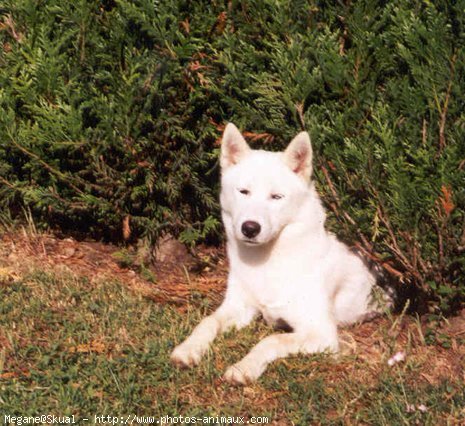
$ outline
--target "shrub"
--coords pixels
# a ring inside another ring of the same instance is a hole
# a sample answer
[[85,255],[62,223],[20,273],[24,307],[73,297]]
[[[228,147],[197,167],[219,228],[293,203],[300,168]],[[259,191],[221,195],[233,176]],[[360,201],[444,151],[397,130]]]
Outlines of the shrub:
[[217,201],[217,142],[224,124],[229,119],[248,131],[252,146],[280,150],[299,129],[310,130],[316,157],[315,173],[324,199],[331,212],[330,224],[344,240],[354,242],[407,292],[412,291],[420,305],[433,300],[443,313],[460,308],[465,298],[464,274],[465,258],[465,135],[464,8],[462,2],[380,1],[335,2],[261,1],[199,2],[118,1],[45,2],[5,0],[1,18],[0,101],[4,112],[0,118],[0,176],[4,208],[15,209],[22,203],[28,205],[45,223],[84,230],[109,237],[150,235],[154,238],[168,230],[191,242],[215,236],[220,228]]

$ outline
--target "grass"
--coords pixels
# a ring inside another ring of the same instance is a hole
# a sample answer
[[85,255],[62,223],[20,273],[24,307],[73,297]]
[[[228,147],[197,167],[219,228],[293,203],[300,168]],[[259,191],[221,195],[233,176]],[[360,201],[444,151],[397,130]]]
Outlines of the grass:
[[[257,384],[243,388],[232,387],[219,380],[225,368],[246,353],[251,346],[271,330],[259,322],[244,330],[231,332],[221,338],[198,368],[187,370],[177,370],[168,361],[170,351],[211,308],[208,298],[196,298],[184,309],[151,301],[119,282],[108,280],[90,280],[65,271],[46,272],[36,269],[21,276],[12,273],[7,277],[0,275],[0,424],[4,421],[4,415],[31,416],[41,414],[74,415],[79,424],[90,424],[81,419],[99,415],[122,416],[131,415],[160,417],[165,416],[267,416],[270,424],[289,424],[302,425],[317,424],[422,425],[465,424],[465,396],[462,378],[450,377],[432,385],[421,379],[418,360],[408,357],[404,363],[389,368],[385,359],[377,360],[364,359],[353,353],[334,358],[326,355],[293,357],[273,363]],[[391,322],[384,332],[386,339],[394,338],[390,332]]]

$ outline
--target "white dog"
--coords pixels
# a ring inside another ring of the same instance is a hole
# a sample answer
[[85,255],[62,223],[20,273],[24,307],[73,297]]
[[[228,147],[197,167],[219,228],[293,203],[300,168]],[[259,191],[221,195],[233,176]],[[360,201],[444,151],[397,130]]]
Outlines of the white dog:
[[222,184],[221,197],[222,216],[227,235],[227,249],[230,265],[227,289],[224,301],[214,313],[202,320],[189,337],[172,351],[171,360],[179,366],[197,365],[217,334],[233,327],[240,328],[249,324],[260,313],[267,322],[291,332],[270,335],[261,341],[240,361],[226,370],[224,377],[229,383],[242,384],[256,380],[264,371],[270,362],[290,354],[338,350],[337,325],[353,323],[362,319],[375,309],[370,293],[376,280],[359,257],[349,251],[346,246],[325,230],[325,213],[311,178],[312,170],[312,149],[308,133],[302,132],[295,137],[284,152],[274,153],[250,148],[237,128],[230,122],[224,132],[221,151]]

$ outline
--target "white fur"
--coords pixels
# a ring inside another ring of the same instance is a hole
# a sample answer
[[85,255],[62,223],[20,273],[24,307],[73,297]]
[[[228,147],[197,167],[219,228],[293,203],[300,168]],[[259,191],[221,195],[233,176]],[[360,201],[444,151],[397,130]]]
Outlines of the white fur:
[[[179,366],[190,366],[197,364],[217,334],[225,331],[231,327],[241,328],[247,325],[260,313],[269,324],[284,320],[294,330],[289,333],[272,334],[261,341],[241,360],[227,369],[224,377],[228,382],[241,384],[256,380],[273,360],[295,353],[311,353],[338,349],[337,325],[352,323],[364,317],[370,311],[370,295],[375,279],[361,260],[324,228],[325,213],[313,183],[310,179],[312,170],[312,150],[309,136],[305,131],[295,137],[284,153],[275,153],[259,150],[251,150],[237,128],[231,122],[226,128],[223,137],[221,157],[222,177],[221,203],[223,220],[227,236],[227,249],[230,265],[226,296],[221,306],[197,326],[186,340],[174,349],[170,359]],[[245,236],[242,225],[248,221],[260,225],[259,234]]]

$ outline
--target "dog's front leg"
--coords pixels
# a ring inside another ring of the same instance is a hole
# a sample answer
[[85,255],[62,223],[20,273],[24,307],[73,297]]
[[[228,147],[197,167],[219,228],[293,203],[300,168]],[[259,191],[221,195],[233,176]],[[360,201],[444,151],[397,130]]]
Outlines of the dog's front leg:
[[327,350],[334,352],[338,350],[338,344],[336,326],[329,328],[329,333],[325,335],[313,332],[299,332],[284,334],[275,334],[267,337],[258,343],[242,360],[228,368],[223,377],[228,382],[234,384],[246,384],[255,381],[265,370],[268,364],[277,359],[285,357],[291,354],[301,353],[310,353],[321,352]]
[[197,365],[211,343],[219,333],[223,333],[232,327],[241,328],[250,323],[256,314],[256,310],[246,304],[241,300],[233,289],[229,288],[225,299],[221,306],[212,314],[203,319],[194,329],[191,335],[182,343],[175,348],[171,355],[171,361],[175,364],[181,367],[189,367]]

